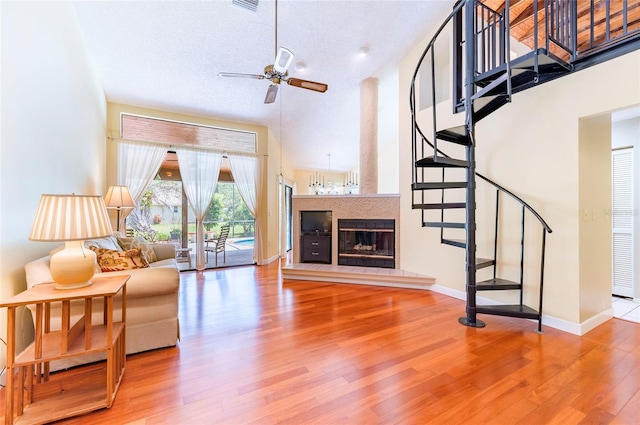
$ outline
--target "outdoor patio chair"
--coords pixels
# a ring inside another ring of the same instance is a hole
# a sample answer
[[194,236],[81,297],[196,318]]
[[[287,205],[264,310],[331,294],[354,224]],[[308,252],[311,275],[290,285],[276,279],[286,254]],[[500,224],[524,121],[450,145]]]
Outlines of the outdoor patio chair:
[[218,257],[218,253],[223,253],[223,262],[226,262],[226,252],[225,247],[230,228],[230,224],[226,224],[221,226],[218,237],[216,239],[206,240],[206,244],[205,248],[206,254],[206,261],[208,264],[209,258],[209,252],[215,253],[215,267],[217,267]]

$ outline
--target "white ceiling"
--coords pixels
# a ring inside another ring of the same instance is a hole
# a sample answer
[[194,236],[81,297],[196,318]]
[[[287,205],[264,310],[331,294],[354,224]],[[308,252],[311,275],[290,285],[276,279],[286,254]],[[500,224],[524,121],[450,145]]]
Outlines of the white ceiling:
[[[349,170],[358,166],[359,147],[359,82],[370,76],[382,78],[391,74],[399,62],[415,44],[428,35],[443,19],[453,6],[454,0],[278,0],[278,44],[291,50],[295,55],[294,64],[304,62],[308,69],[303,72],[290,68],[290,76],[329,84],[329,90],[323,94],[281,84],[276,104],[263,104],[269,81],[218,77],[218,71],[262,74],[265,65],[272,64],[275,54],[275,1],[261,0],[255,13],[234,5],[231,0],[208,1],[76,1],[75,5],[81,29],[109,101],[169,111],[268,126],[278,138],[281,130],[285,154],[298,169],[327,169],[331,153],[331,170]],[[369,55],[363,59],[356,54],[361,46],[369,47]]]

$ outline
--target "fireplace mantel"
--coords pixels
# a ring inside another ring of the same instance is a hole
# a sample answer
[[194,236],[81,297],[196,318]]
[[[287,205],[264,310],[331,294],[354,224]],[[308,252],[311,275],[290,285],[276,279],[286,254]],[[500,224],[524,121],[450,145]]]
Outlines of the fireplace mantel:
[[307,210],[332,210],[332,226],[333,230],[331,264],[338,265],[337,249],[338,245],[338,219],[395,219],[396,227],[395,237],[396,257],[395,267],[399,269],[400,259],[399,243],[400,215],[400,194],[354,194],[350,195],[294,195],[292,204],[293,210],[293,263],[301,263],[300,256],[300,211]]

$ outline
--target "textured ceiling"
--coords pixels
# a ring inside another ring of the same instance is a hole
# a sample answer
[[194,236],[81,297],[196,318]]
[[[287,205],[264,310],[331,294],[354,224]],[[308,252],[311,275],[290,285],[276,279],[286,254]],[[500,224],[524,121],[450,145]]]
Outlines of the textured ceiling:
[[[281,84],[277,102],[268,106],[263,103],[269,81],[218,77],[217,72],[262,73],[265,66],[272,63],[275,55],[275,1],[261,0],[255,13],[231,4],[231,0],[205,1],[76,1],[75,5],[82,33],[88,46],[109,101],[169,111],[268,126],[282,141],[287,156],[296,168],[327,169],[327,154],[331,154],[331,170],[348,170],[358,166],[359,138],[359,82],[368,77],[384,77],[392,73],[400,60],[446,16],[453,6],[453,0],[340,0],[278,0],[278,44],[291,50],[295,55],[294,63],[304,62],[308,68],[304,71],[290,70],[290,76],[327,83],[330,89],[323,94]],[[363,59],[356,54],[361,46],[369,47],[369,55]]]

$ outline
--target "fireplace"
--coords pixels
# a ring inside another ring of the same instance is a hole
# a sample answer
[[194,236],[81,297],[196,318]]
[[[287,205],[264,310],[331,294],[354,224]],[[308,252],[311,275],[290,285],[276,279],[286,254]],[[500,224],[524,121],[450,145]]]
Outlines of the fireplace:
[[338,265],[395,268],[395,220],[391,219],[338,219]]

